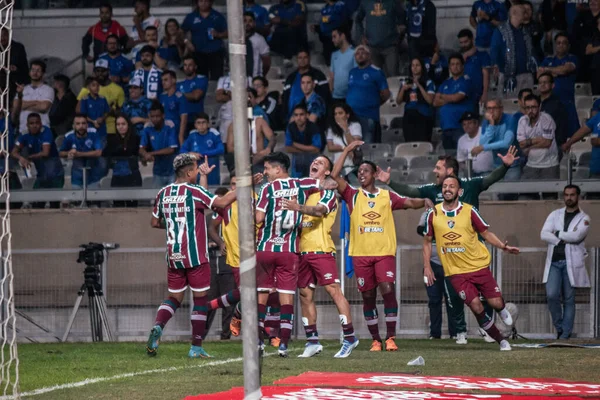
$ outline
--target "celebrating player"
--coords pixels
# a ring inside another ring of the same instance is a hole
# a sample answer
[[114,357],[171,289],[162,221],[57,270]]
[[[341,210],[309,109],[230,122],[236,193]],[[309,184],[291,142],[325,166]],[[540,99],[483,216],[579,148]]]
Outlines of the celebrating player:
[[[300,293],[304,329],[307,337],[307,342],[303,354],[297,357],[310,357],[321,352],[323,348],[320,343],[316,326],[317,318],[317,312],[314,300],[315,284],[323,286],[334,302],[338,310],[344,336],[342,348],[333,357],[338,358],[347,358],[359,343],[354,334],[349,304],[341,290],[335,255],[336,248],[331,237],[331,230],[337,214],[337,202],[335,194],[332,190],[325,190],[313,194],[308,197],[306,204],[302,205],[293,200],[282,199],[282,209],[299,212],[303,214],[300,243],[301,254],[298,277],[298,286]],[[319,156],[312,163],[310,167],[310,178],[325,180],[330,173],[333,166],[332,161],[325,156]]]
[[280,343],[278,352],[281,357],[288,357],[287,349],[293,324],[293,308],[294,295],[297,287],[299,259],[298,255],[299,229],[303,215],[295,211],[283,209],[282,204],[284,199],[290,200],[294,199],[300,204],[305,204],[307,197],[323,188],[330,189],[335,188],[335,183],[310,178],[298,179],[289,177],[290,158],[285,154],[278,151],[264,157],[264,173],[268,181],[261,190],[257,204],[255,218],[260,227],[257,240],[257,276],[259,329],[262,342],[268,294],[272,288],[276,288],[280,298]]
[[376,302],[378,286],[383,299],[387,331],[386,351],[396,351],[398,348],[395,342],[396,324],[398,305],[395,295],[395,257],[397,244],[395,225],[392,211],[402,209],[412,208],[433,207],[433,203],[427,199],[413,199],[402,197],[393,192],[375,187],[375,181],[377,166],[369,161],[362,162],[358,169],[358,178],[361,188],[357,189],[347,184],[340,174],[346,157],[356,148],[365,142],[355,141],[346,147],[335,165],[331,175],[338,185],[338,190],[348,205],[350,213],[350,246],[349,253],[352,257],[359,289],[363,298],[363,312],[373,339],[370,351],[382,351],[382,342],[379,332]]
[[455,290],[474,314],[480,326],[486,333],[500,344],[500,350],[505,351],[511,350],[510,344],[503,337],[495,326],[491,315],[486,313],[479,297],[479,292],[483,295],[491,307],[498,312],[503,322],[510,327],[513,323],[512,317],[505,307],[501,292],[489,269],[491,256],[484,243],[479,240],[478,234],[495,247],[513,254],[519,254],[519,249],[499,240],[496,235],[488,230],[489,226],[474,207],[458,200],[461,190],[461,180],[451,174],[442,181],[443,202],[435,206],[435,210],[429,210],[427,217],[427,224],[424,234],[423,256],[424,260],[424,279],[427,286],[433,285],[435,278],[430,262],[432,253],[432,242],[435,237],[437,245],[437,253],[442,263],[445,275]]
[[175,158],[173,165],[176,175],[176,182],[161,189],[156,197],[151,224],[153,228],[166,229],[167,245],[166,259],[168,267],[168,286],[169,296],[160,306],[156,316],[155,325],[151,330],[147,344],[147,353],[150,357],[156,355],[163,329],[182,302],[186,290],[189,285],[193,293],[193,309],[191,317],[192,331],[192,343],[188,356],[192,358],[203,358],[210,357],[201,346],[205,332],[207,309],[207,291],[210,286],[210,268],[208,260],[207,236],[204,210],[214,207],[219,208],[227,207],[237,198],[234,190],[221,197],[215,196],[201,186],[195,184],[199,173],[197,157],[184,152]]
[[[390,168],[386,171],[379,170],[377,178],[388,185],[392,189],[402,196],[427,198],[436,204],[443,202],[442,182],[449,175],[459,176],[459,163],[453,156],[440,156],[433,171],[436,177],[436,182],[420,186],[416,188],[407,184],[391,181]],[[459,198],[464,202],[479,208],[479,195],[486,190],[493,184],[503,179],[509,169],[519,157],[516,156],[517,150],[515,146],[511,146],[506,155],[497,154],[502,164],[488,175],[484,177],[461,178],[462,191]],[[444,283],[446,293],[448,297],[450,319],[449,324],[457,331],[457,344],[467,344],[466,334],[467,330],[465,319],[463,302],[453,290],[452,285]],[[480,332],[486,341],[494,342],[481,328]],[[493,315],[493,310],[484,302],[487,314]],[[435,251],[435,241],[433,245]]]

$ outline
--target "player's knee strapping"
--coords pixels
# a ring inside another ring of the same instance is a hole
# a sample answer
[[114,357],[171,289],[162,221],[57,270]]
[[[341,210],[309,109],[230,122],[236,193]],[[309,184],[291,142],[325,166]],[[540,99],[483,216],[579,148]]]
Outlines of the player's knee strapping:
[[398,303],[393,292],[390,292],[383,295],[384,305],[384,311],[386,320],[387,336],[388,338],[394,336],[395,336],[397,319],[398,309]]
[[169,297],[162,302],[158,309],[156,317],[155,325],[159,325],[162,329],[170,319],[173,316],[180,305],[179,301],[178,301],[173,297]]
[[201,346],[203,338],[205,334],[207,315],[208,310],[207,303],[207,299],[204,295],[203,297],[194,297],[193,302],[194,304],[191,315],[192,333],[193,338],[191,343],[196,346]]

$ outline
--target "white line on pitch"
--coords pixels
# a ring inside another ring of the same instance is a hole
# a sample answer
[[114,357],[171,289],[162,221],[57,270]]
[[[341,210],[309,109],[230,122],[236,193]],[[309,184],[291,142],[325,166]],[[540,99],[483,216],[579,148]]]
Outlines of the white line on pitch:
[[[212,361],[201,364],[189,366],[163,368],[127,373],[106,377],[92,378],[77,382],[64,384],[41,388],[19,394],[22,397],[28,397],[35,396],[59,390],[77,388],[97,383],[122,379],[157,373],[173,372],[186,369],[200,368],[223,365],[235,362],[242,361],[243,357],[240,357],[217,361]],[[11,400],[16,397],[11,396],[0,396],[0,400]],[[263,357],[269,357],[278,353],[266,353]]]

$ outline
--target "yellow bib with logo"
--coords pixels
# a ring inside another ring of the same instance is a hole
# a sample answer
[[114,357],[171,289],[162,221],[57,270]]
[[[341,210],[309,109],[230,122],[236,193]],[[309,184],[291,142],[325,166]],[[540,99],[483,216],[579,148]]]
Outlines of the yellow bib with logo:
[[479,240],[478,235],[473,226],[471,216],[472,206],[461,202],[462,206],[457,215],[455,211],[444,211],[441,203],[436,205],[437,215],[433,215],[433,224],[434,236],[437,246],[437,252],[442,264],[444,270],[445,276],[474,272],[489,267],[491,260],[491,256],[484,243]]
[[395,225],[391,205],[389,190],[380,189],[377,195],[368,194],[363,189],[358,189],[358,193],[355,196],[354,206],[350,218],[350,244],[349,252],[350,256],[395,256],[397,244],[396,238]]
[[240,258],[239,249],[238,217],[238,203],[236,200],[231,206],[227,212],[229,213],[229,223],[226,224],[224,220],[221,223],[223,240],[225,243],[227,252],[226,255],[226,263],[232,267],[239,267]]
[[[331,231],[337,215],[337,200],[336,203],[336,208],[323,217],[315,217],[305,214],[303,215],[300,242],[300,252],[312,252],[335,253],[336,249],[333,241],[331,237]],[[309,196],[305,204],[307,206],[315,206],[320,202],[322,197],[320,191]],[[334,195],[332,192],[328,195]]]

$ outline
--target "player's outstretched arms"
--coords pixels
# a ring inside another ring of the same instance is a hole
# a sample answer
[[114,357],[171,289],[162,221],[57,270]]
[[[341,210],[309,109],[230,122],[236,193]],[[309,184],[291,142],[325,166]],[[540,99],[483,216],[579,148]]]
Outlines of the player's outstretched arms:
[[323,204],[318,204],[315,206],[309,206],[298,204],[296,200],[289,200],[285,198],[281,200],[282,208],[285,210],[295,211],[304,214],[320,218],[327,214],[327,209]]
[[423,248],[424,270],[423,268],[424,276],[424,283],[428,286],[432,286],[436,280],[433,271],[431,267],[432,243],[433,237],[426,234],[423,241]]
[[351,152],[358,147],[365,143],[362,141],[355,141],[346,146],[341,155],[338,159],[334,165],[333,169],[330,176],[337,184],[337,189],[340,194],[344,192],[347,186],[347,184],[344,178],[340,176],[342,170],[346,159]]
[[506,174],[508,170],[515,161],[519,159],[517,155],[517,150],[516,146],[510,146],[507,153],[505,155],[497,154],[503,163],[503,164],[494,170],[489,174],[483,178],[482,185],[484,190],[486,190],[493,184],[503,179]]
[[517,247],[509,246],[507,241],[503,242],[492,232],[487,230],[479,234],[489,243],[495,247],[502,250],[512,254],[519,254],[521,250]]
[[427,209],[433,209],[435,212],[435,206],[431,200],[426,198],[425,199],[419,198],[406,198],[404,204],[404,209],[420,209],[424,207]]
[[228,206],[234,202],[237,198],[237,194],[235,190],[229,192],[225,195],[221,197],[216,198],[213,202],[212,206],[218,208],[224,208]]

